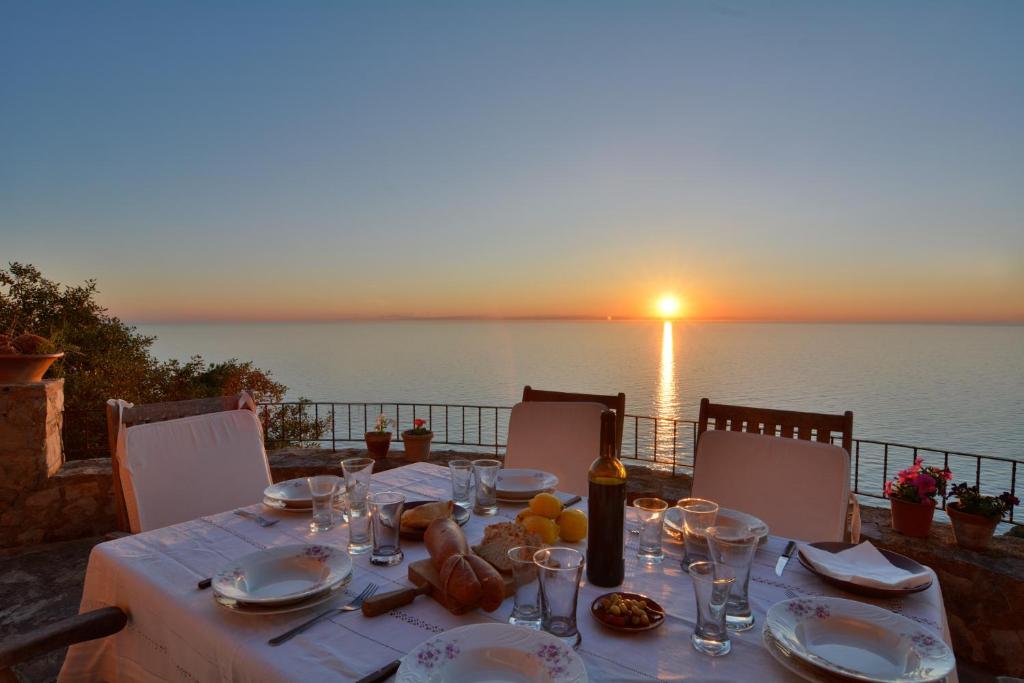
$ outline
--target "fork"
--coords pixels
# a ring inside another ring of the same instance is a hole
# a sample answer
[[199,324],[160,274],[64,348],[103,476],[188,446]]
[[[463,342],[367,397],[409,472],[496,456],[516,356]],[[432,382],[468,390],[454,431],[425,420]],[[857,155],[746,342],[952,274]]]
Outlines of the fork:
[[259,514],[254,513],[243,509],[236,509],[233,514],[255,521],[260,527],[270,527],[281,521],[277,519],[268,519]]
[[359,609],[365,599],[376,593],[379,587],[374,583],[370,583],[351,601],[345,605],[327,610],[309,620],[286,632],[269,640],[268,643],[272,646],[276,646],[288,641],[295,636],[305,631],[323,619]]

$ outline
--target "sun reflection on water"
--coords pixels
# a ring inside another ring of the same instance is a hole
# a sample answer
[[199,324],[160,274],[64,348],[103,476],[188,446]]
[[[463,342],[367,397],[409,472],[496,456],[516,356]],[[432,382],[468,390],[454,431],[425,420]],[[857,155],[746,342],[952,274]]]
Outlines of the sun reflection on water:
[[658,391],[656,403],[657,417],[675,418],[678,407],[678,396],[675,377],[674,360],[673,322],[669,321],[664,321],[663,326]]

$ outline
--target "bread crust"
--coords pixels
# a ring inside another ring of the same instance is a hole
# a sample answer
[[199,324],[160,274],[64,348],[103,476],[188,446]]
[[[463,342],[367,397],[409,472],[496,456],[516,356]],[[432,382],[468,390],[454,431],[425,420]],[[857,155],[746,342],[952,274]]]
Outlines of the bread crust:
[[464,556],[474,573],[480,587],[479,605],[485,612],[493,612],[501,605],[504,599],[504,581],[496,569],[485,560],[475,555],[471,554]]
[[433,565],[440,575],[442,589],[447,597],[454,600],[464,607],[481,607],[488,612],[496,610],[504,600],[504,581],[496,569],[484,560],[471,552],[464,533],[457,523],[449,519],[436,519],[429,525],[424,535],[424,540]]

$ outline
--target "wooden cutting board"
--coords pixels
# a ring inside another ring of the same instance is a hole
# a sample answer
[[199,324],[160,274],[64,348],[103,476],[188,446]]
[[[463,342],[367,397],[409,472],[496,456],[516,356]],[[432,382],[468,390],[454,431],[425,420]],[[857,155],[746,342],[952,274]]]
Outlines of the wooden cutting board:
[[[454,614],[462,614],[477,607],[465,607],[448,598],[442,589],[440,576],[429,559],[411,562],[408,567],[408,577],[415,587],[401,589],[387,593],[372,596],[364,601],[362,609],[365,616],[375,616],[410,603],[419,595],[429,595]],[[514,592],[514,583],[511,576],[499,572],[503,579],[504,587],[504,597],[510,597]]]

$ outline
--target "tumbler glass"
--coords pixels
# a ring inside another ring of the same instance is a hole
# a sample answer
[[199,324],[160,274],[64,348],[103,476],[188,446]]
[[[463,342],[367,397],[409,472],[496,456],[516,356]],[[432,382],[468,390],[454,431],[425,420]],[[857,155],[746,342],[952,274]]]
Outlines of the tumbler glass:
[[372,531],[372,543],[371,564],[389,566],[400,563],[403,558],[400,542],[400,523],[405,501],[405,495],[394,491],[375,492],[367,495],[367,505]]
[[574,648],[578,645],[581,639],[577,626],[576,615],[579,589],[584,567],[584,555],[578,550],[562,547],[553,547],[536,551],[534,560],[538,567],[542,606],[542,629],[561,639]]
[[515,590],[513,610],[508,620],[509,624],[525,626],[536,629],[541,628],[542,614],[538,573],[538,567],[534,561],[534,556],[540,548],[536,546],[518,546],[508,550],[508,557],[512,564],[512,572]]
[[475,514],[483,516],[493,515],[497,513],[496,490],[497,477],[502,465],[501,461],[495,460],[484,459],[473,461],[473,466],[475,485],[475,504],[473,510]]
[[332,475],[320,475],[307,478],[312,504],[312,520],[310,524],[310,530],[314,533],[330,531],[335,525],[335,509],[334,504],[340,481],[339,477]]
[[451,477],[452,493],[452,499],[454,504],[458,505],[467,510],[471,509],[471,487],[473,468],[473,461],[460,459],[449,461],[449,468]]
[[640,521],[639,546],[637,556],[643,562],[649,564],[658,564],[665,558],[662,546],[663,520],[668,505],[665,501],[658,498],[637,498],[633,504],[636,509]]
[[726,604],[734,578],[717,576],[714,563],[706,561],[698,561],[690,564],[687,570],[692,580],[697,606],[697,623],[691,638],[692,645],[699,652],[712,656],[721,656],[729,653],[732,648],[726,625]]
[[689,563],[697,561],[707,561],[711,559],[708,550],[705,530],[715,523],[719,507],[715,502],[698,498],[684,498],[677,501],[677,506],[681,511],[683,522],[684,556],[683,565],[684,569]]
[[729,629],[736,631],[746,631],[754,626],[754,618],[749,603],[748,593],[750,572],[758,541],[757,537],[746,527],[733,527],[713,526],[706,529],[710,553],[719,576],[733,576],[735,580],[731,587],[726,608],[726,621]]
[[340,462],[345,476],[349,523],[349,542],[348,549],[351,554],[361,554],[367,552],[371,549],[369,522],[366,500],[374,463],[371,458],[352,458]]

